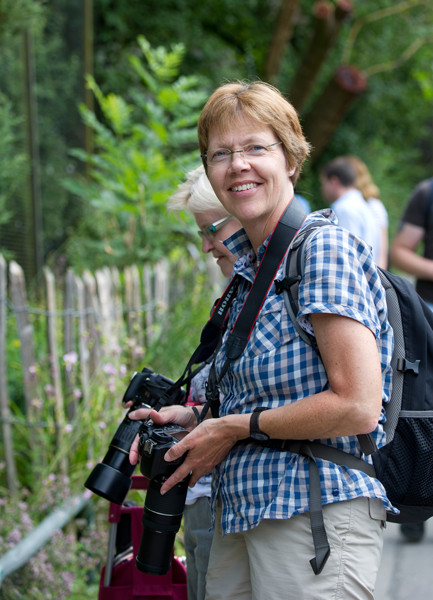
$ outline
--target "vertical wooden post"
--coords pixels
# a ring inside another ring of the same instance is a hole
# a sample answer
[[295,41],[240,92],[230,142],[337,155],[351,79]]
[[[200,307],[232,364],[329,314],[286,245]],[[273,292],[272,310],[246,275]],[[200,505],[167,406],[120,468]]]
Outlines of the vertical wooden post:
[[88,345],[90,354],[89,357],[89,373],[91,377],[99,367],[101,354],[100,343],[101,328],[99,316],[100,312],[99,304],[96,291],[96,284],[94,276],[88,271],[83,272],[84,295],[86,322],[86,328],[88,333],[89,339]]
[[75,277],[77,303],[78,321],[78,351],[80,359],[81,379],[82,401],[87,403],[89,399],[89,389],[90,385],[89,368],[89,360],[90,356],[89,347],[91,340],[90,334],[87,328],[85,294],[84,285],[82,281],[79,277]]
[[153,337],[153,303],[152,282],[151,269],[149,264],[145,264],[143,268],[143,286],[145,303],[146,309],[145,313],[146,331],[146,339],[147,345],[150,345]]
[[125,285],[125,306],[127,314],[126,317],[128,336],[137,341],[139,345],[143,346],[143,332],[140,314],[141,314],[140,276],[137,266],[135,265],[125,269],[124,273]]
[[[72,269],[68,269],[65,282],[64,308],[63,329],[63,335],[64,341],[63,346],[65,354],[75,351],[74,318],[75,292],[75,281]],[[73,389],[74,383],[72,379],[70,371],[66,370],[65,375],[65,391],[67,400],[66,409],[67,418],[70,422],[75,414],[76,404],[73,395]]]
[[97,285],[97,289],[101,314],[101,324],[102,342],[106,349],[110,350],[114,341],[113,334],[113,317],[110,284],[111,284],[108,267],[99,270],[95,272],[95,277]]
[[35,370],[35,359],[33,333],[33,327],[29,319],[29,312],[25,286],[25,280],[23,270],[15,261],[11,261],[9,265],[10,285],[10,293],[17,322],[18,334],[20,342],[21,360],[22,364],[25,407],[25,414],[30,421],[37,419],[39,410],[33,402],[37,397],[37,376]]
[[[51,368],[54,391],[56,431],[57,439],[57,449],[60,451],[65,428],[65,415],[61,381],[60,368],[58,355],[59,351],[55,292],[54,277],[51,271],[46,267],[43,268],[46,286],[47,310],[47,321],[48,343],[49,353],[51,357]],[[62,474],[67,475],[68,471],[66,454],[61,453],[59,460],[60,469]]]
[[123,312],[122,292],[121,287],[120,274],[117,268],[111,268],[109,272],[110,273],[113,321],[113,330],[115,339],[118,344],[124,336],[125,332]]
[[156,318],[164,318],[167,313],[169,305],[169,266],[167,260],[160,260],[155,266],[155,310]]
[[18,483],[13,448],[12,430],[10,420],[10,409],[8,401],[7,383],[6,344],[6,305],[7,283],[6,262],[0,253],[0,411],[2,423],[2,431],[8,490],[15,495],[18,488]]

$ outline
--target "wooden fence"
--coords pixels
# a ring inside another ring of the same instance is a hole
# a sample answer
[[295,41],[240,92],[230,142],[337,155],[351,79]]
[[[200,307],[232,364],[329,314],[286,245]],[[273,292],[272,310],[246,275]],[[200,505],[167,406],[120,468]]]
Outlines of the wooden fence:
[[[25,416],[30,423],[39,421],[38,407],[33,400],[37,397],[35,371],[35,335],[32,319],[37,314],[46,320],[47,347],[51,362],[50,373],[57,431],[61,435],[67,419],[72,417],[76,409],[68,374],[61,373],[59,357],[72,353],[76,353],[83,402],[88,400],[90,380],[100,364],[101,355],[108,351],[103,345],[120,345],[127,338],[133,340],[140,346],[150,344],[156,325],[161,325],[176,298],[172,293],[171,282],[175,282],[174,290],[182,290],[187,283],[178,280],[185,275],[185,270],[164,260],[152,266],[146,265],[140,269],[136,266],[125,268],[122,273],[113,268],[104,268],[92,273],[86,270],[80,277],[70,269],[62,281],[57,281],[52,271],[48,267],[43,270],[44,299],[42,308],[30,307],[23,270],[17,263],[12,261],[8,265],[0,253],[0,401],[3,447],[8,489],[12,492],[16,491],[17,479],[14,457],[12,429],[13,423],[8,396],[7,324],[13,314],[15,318],[17,337],[19,341]],[[221,285],[218,269],[213,261],[202,262],[209,272],[209,280]],[[194,278],[194,265],[186,275]],[[67,468],[60,465],[62,472]]]

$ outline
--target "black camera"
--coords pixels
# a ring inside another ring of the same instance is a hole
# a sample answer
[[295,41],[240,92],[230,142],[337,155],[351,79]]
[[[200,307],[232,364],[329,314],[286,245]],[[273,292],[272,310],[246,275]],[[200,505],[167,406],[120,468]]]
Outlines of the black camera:
[[85,482],[85,487],[102,497],[117,504],[122,504],[131,486],[131,477],[136,465],[131,465],[129,461],[129,452],[132,444],[140,429],[142,421],[132,420],[128,416],[130,412],[134,411],[141,407],[152,408],[167,404],[185,404],[186,396],[184,389],[174,387],[174,382],[164,376],[154,373],[151,369],[145,368],[140,372],[136,372],[133,376],[125,393],[122,402],[133,401],[133,404],[115,433],[107,452],[102,462],[97,464]]
[[144,507],[142,523],[143,527],[139,550],[136,559],[136,565],[139,570],[146,573],[157,575],[164,575],[170,570],[172,552],[176,535],[180,527],[183,513],[190,474],[165,494],[161,495],[160,490],[162,485],[177,468],[183,463],[185,455],[174,461],[168,462],[164,460],[165,453],[188,434],[187,430],[175,424],[168,424],[164,426],[158,426],[150,422],[142,423],[139,434],[139,448],[141,456],[140,468],[141,472],[149,481]]

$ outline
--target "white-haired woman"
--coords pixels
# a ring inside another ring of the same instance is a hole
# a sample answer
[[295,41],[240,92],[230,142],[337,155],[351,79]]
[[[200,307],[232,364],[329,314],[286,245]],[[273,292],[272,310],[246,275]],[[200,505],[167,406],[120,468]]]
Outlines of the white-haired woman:
[[229,277],[232,273],[235,257],[222,242],[241,228],[239,221],[230,215],[219,201],[213,190],[202,165],[187,174],[185,182],[179,185],[176,192],[172,195],[167,205],[170,210],[185,210],[193,215],[199,228],[199,233],[202,239],[202,251],[213,255],[224,276]]
[[[188,173],[185,180],[171,197],[167,205],[169,210],[186,211],[193,215],[199,228],[199,234],[202,240],[202,251],[213,255],[224,276],[230,277],[236,257],[224,246],[223,241],[240,229],[240,223],[227,212],[216,197],[202,165]],[[205,600],[205,582],[212,539],[210,499],[211,493],[211,475],[207,474],[200,479],[194,487],[188,490],[184,512],[184,541],[187,564],[187,578],[188,600]],[[201,370],[192,381],[190,397],[186,406],[205,404],[205,394],[205,387],[209,370],[209,365]]]

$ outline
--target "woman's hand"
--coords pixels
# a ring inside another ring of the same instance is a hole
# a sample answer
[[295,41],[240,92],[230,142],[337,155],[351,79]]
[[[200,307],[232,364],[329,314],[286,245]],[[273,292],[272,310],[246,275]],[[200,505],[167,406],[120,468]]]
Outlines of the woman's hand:
[[[158,425],[164,425],[168,423],[175,423],[191,431],[182,440],[175,444],[166,452],[164,459],[168,462],[175,460],[186,454],[185,460],[161,487],[161,494],[165,493],[191,473],[189,485],[191,488],[206,473],[208,473],[225,458],[236,442],[249,436],[249,425],[250,415],[246,414],[207,419],[197,426],[196,416],[190,407],[176,405],[165,407],[158,412],[152,409],[141,408],[129,414],[131,419],[145,419],[149,418]],[[139,459],[138,445],[139,437],[137,435],[130,449],[130,463],[136,465]]]
[[[149,418],[158,425],[164,425],[168,423],[175,423],[190,431],[197,425],[197,419],[191,408],[179,405],[174,405],[163,407],[159,412],[149,408],[140,408],[134,411],[130,412],[128,416],[132,420],[145,420]],[[131,446],[129,458],[131,464],[136,465],[139,459],[138,444],[139,446],[139,436],[137,435]]]
[[249,436],[249,414],[233,415],[217,418],[211,418],[204,421],[178,443],[171,447],[164,456],[165,461],[175,460],[186,454],[185,460],[171,476],[164,483],[160,490],[163,495],[191,473],[189,486],[193,487],[202,476],[210,471],[225,458],[236,442]]

